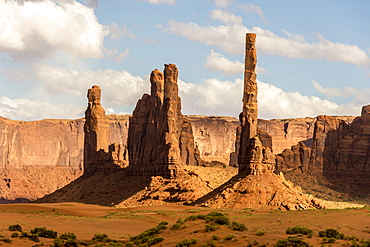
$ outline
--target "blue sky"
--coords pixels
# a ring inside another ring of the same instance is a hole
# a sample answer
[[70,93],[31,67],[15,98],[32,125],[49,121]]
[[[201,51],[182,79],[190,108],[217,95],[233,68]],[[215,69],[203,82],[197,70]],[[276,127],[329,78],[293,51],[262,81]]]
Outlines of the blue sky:
[[272,1],[201,0],[197,1],[181,0],[111,0],[107,1],[89,0],[0,0],[0,78],[0,116],[21,120],[34,120],[48,118],[82,118],[87,104],[86,90],[96,84],[102,87],[102,104],[107,113],[122,114],[131,113],[141,95],[150,91],[148,76],[155,68],[163,70],[163,64],[174,63],[179,69],[179,87],[184,114],[220,115],[237,116],[241,110],[243,80],[244,38],[246,32],[256,32],[257,36],[259,103],[259,117],[264,119],[315,116],[320,114],[335,115],[360,115],[361,106],[370,104],[370,17],[367,12],[370,8],[370,2],[366,0],[350,1],[339,0],[313,1]]

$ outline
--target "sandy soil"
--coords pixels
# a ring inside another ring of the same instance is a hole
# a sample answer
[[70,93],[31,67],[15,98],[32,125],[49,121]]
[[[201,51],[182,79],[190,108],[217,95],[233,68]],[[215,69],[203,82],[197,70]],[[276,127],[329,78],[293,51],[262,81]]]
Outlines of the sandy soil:
[[[333,227],[346,235],[370,240],[370,208],[294,211],[257,211],[249,209],[241,210],[226,209],[222,210],[213,210],[205,208],[186,206],[149,206],[126,208],[115,208],[74,203],[56,203],[54,204],[14,204],[0,205],[0,235],[10,237],[11,233],[8,229],[9,225],[20,224],[26,232],[36,227],[45,227],[62,233],[69,232],[75,233],[78,239],[88,241],[97,233],[106,233],[109,237],[119,240],[128,240],[130,236],[135,236],[163,221],[169,222],[169,227],[160,235],[165,240],[155,246],[174,246],[183,239],[197,239],[198,243],[191,246],[201,246],[212,238],[214,234],[220,238],[216,242],[216,246],[244,246],[253,241],[272,246],[277,240],[287,238],[285,231],[288,227],[303,226],[313,229],[315,233],[312,238],[302,237],[313,246],[320,246],[322,239],[317,236],[318,231]],[[201,220],[185,222],[183,230],[170,230],[171,226],[180,218],[184,219],[189,215],[206,214],[212,211],[216,211],[224,213],[233,221],[245,224],[249,230],[241,232],[236,231],[224,226],[213,232],[204,232],[205,222]],[[31,246],[35,244],[29,240],[14,238],[12,244],[2,243],[4,246]],[[338,240],[331,246],[341,246],[350,241]],[[226,236],[231,234],[235,235],[233,240],[223,240]],[[41,238],[42,243],[51,244],[52,240]],[[259,237],[255,234],[262,230],[265,234]]]

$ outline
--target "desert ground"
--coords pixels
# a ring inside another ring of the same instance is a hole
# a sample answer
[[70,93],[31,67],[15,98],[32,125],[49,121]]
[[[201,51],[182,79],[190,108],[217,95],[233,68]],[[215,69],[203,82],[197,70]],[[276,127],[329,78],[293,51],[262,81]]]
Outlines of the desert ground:
[[[36,243],[26,238],[11,238],[12,231],[8,231],[9,225],[20,224],[25,232],[29,232],[36,227],[44,227],[56,231],[60,234],[70,232],[74,233],[80,241],[89,242],[97,234],[107,234],[109,238],[116,240],[116,243],[93,244],[92,246],[125,246],[132,236],[136,236],[164,221],[168,222],[167,228],[157,236],[165,239],[154,246],[175,246],[184,239],[193,240],[194,244],[181,246],[248,246],[248,244],[257,244],[249,246],[274,246],[278,240],[297,235],[289,235],[285,233],[288,227],[301,226],[309,228],[314,231],[312,236],[298,235],[304,241],[313,246],[321,246],[327,239],[318,236],[318,232],[330,228],[336,229],[345,236],[355,236],[359,239],[370,240],[370,208],[366,207],[361,208],[308,210],[302,211],[256,211],[251,209],[237,210],[230,209],[214,210],[202,207],[184,206],[148,206],[125,208],[116,208],[76,203],[61,203],[39,204],[16,204],[0,205],[0,236],[11,239],[11,243],[1,242],[3,246],[39,246],[43,244],[47,246],[52,245],[53,239],[44,238],[40,237],[40,242]],[[190,216],[205,215],[215,210],[223,214],[232,221],[244,224],[248,230],[243,231],[233,230],[228,226],[224,225],[217,226],[215,231],[206,232],[205,227],[208,223],[201,219],[185,221],[178,229],[173,229],[173,225],[180,219],[185,219]],[[352,241],[340,239],[330,244],[325,244],[322,246],[352,246]]]

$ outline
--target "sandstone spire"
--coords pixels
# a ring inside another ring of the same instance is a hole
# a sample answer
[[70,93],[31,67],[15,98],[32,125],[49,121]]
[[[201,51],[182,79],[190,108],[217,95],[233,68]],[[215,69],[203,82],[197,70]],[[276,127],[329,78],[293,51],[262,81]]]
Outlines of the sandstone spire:
[[257,118],[258,114],[257,97],[257,90],[256,73],[255,73],[257,61],[255,42],[256,42],[256,34],[252,33],[247,33],[246,36],[245,66],[244,77],[244,89],[242,103],[243,101],[242,112],[240,116],[241,126],[240,147],[238,160],[239,166],[239,172],[250,172],[249,161],[249,155],[251,151],[252,140],[257,134]]
[[177,82],[178,76],[178,70],[175,64],[165,65],[164,75],[157,69],[152,72],[150,77],[151,87],[151,95],[145,94],[138,102],[130,120],[128,138],[128,149],[130,160],[129,171],[134,174],[158,175],[166,177],[174,177],[179,170],[179,167],[183,165],[197,165],[201,160],[199,157],[199,152],[194,145],[194,139],[190,123],[181,113],[181,100],[178,94],[178,86]]
[[239,169],[239,173],[244,173],[257,175],[261,173],[270,172],[274,171],[274,165],[275,161],[271,149],[271,145],[266,145],[266,143],[271,142],[270,137],[257,128],[258,116],[257,93],[258,92],[256,78],[256,70],[257,58],[255,42],[256,44],[256,34],[252,33],[246,33],[246,40],[245,62],[244,81],[244,89],[242,102],[243,102],[242,112],[240,115],[241,128],[240,133],[240,141],[238,159]]
[[84,174],[90,175],[99,170],[104,170],[109,171],[109,170],[121,168],[127,165],[123,157],[124,149],[120,144],[110,143],[110,130],[109,123],[104,110],[100,103],[101,99],[101,87],[94,85],[88,92],[87,96],[88,100],[88,106],[85,112],[84,136]]

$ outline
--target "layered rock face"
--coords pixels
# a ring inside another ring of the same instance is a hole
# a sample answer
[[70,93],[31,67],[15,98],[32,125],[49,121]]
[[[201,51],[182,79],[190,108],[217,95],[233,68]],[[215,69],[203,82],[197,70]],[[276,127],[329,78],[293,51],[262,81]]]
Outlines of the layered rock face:
[[178,168],[183,165],[199,165],[201,161],[199,152],[194,144],[194,139],[191,124],[181,113],[181,100],[178,94],[178,87],[177,83],[178,75],[178,68],[173,64],[165,65],[164,75],[158,70],[154,70],[151,74],[150,78],[151,86],[151,95],[145,94],[138,102],[129,123],[128,144],[128,149],[130,160],[130,165],[128,171],[132,174],[136,174],[157,175],[165,177],[173,177],[182,169]]
[[[367,175],[370,171],[370,106],[364,106],[360,117],[355,118],[350,125],[343,124],[335,131],[341,139],[339,145],[337,145],[334,151],[330,153],[332,160],[325,168],[324,172],[333,174],[350,175],[348,174],[363,175]],[[326,146],[330,147],[332,144],[326,141]]]

